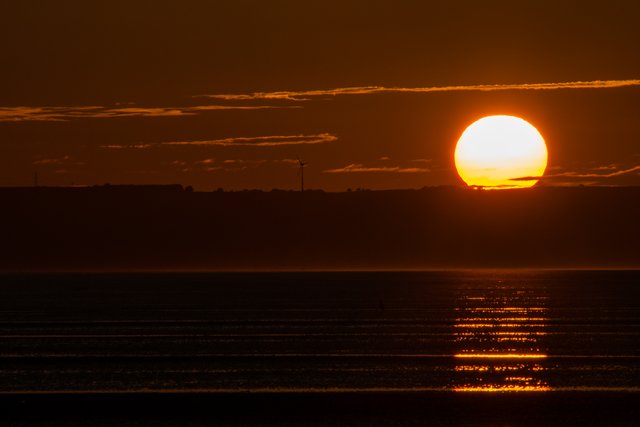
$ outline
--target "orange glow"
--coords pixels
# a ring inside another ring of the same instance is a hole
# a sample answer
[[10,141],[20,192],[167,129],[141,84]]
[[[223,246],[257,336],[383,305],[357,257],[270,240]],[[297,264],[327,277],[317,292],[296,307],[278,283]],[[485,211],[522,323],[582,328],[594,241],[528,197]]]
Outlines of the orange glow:
[[543,363],[548,356],[540,344],[540,338],[548,333],[544,330],[549,319],[546,315],[548,309],[543,305],[545,297],[533,294],[525,294],[516,288],[512,289],[501,287],[492,292],[483,291],[484,296],[479,296],[474,292],[469,296],[462,296],[453,327],[453,341],[459,344],[458,350],[453,355],[456,362],[455,370],[458,380],[452,385],[452,389],[459,392],[537,392],[552,390],[543,377],[544,368]]
[[490,385],[486,386],[481,386],[457,387],[452,390],[459,392],[530,392],[528,391],[536,392],[540,392],[549,391],[552,389],[548,386],[542,385],[507,385],[497,386]]
[[501,324],[495,323],[497,324],[487,323],[467,323],[465,324],[457,324],[453,327],[460,328],[515,328],[513,327],[522,328],[530,328],[542,326],[547,326],[543,324],[527,324],[509,323]]
[[477,317],[472,320],[477,321],[491,321],[498,320],[502,322],[505,321],[517,322],[519,321],[526,322],[545,321],[548,319],[541,317],[525,317],[521,316],[519,317]]
[[508,354],[500,353],[463,353],[461,354],[455,354],[454,357],[459,358],[468,358],[491,359],[542,359],[548,357],[544,354],[516,354],[506,353]]
[[[547,163],[547,148],[543,138],[536,128],[526,121],[518,117],[501,115],[485,117],[473,123],[466,129],[458,140],[455,152],[455,162],[458,173],[467,185],[498,189],[505,188],[518,188],[531,187],[538,181],[535,177],[543,176]],[[534,179],[521,180],[530,176]]]
[[[494,336],[499,336],[516,337],[521,336],[525,337],[534,336],[543,336],[547,334],[546,332],[540,331],[523,332],[507,331],[491,331],[486,333],[487,335]],[[460,332],[455,335],[461,337],[476,337],[480,334],[476,332]],[[458,327],[458,324],[453,326]]]

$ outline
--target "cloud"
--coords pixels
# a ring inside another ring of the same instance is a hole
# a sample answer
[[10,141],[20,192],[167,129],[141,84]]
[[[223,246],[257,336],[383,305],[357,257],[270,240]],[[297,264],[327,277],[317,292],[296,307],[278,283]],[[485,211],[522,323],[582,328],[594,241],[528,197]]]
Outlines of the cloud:
[[113,144],[103,145],[99,146],[99,148],[108,149],[145,149],[154,147],[159,145],[161,144],[144,143],[140,143],[142,144],[129,144],[125,145]]
[[598,171],[616,171],[618,168],[618,166],[614,164],[609,164],[611,165],[606,165],[593,168],[593,170]]
[[300,160],[296,159],[284,158],[286,159],[273,160],[273,162],[278,163],[283,163],[292,165],[299,166],[299,161]]
[[[589,171],[581,172],[571,171],[548,174],[541,176],[530,176],[514,178],[511,180],[516,181],[525,181],[540,180],[544,181],[565,180],[582,180],[587,179],[591,180],[595,179],[600,180],[604,180],[630,174],[636,172],[640,172],[640,165],[623,168],[622,169],[615,165],[607,165],[594,168]],[[593,171],[611,171],[598,173]]]
[[323,173],[364,173],[368,172],[391,173],[426,173],[430,171],[426,168],[404,167],[395,166],[393,167],[367,167],[362,164],[358,163],[354,163],[343,167],[339,168],[324,170]]
[[215,159],[209,158],[201,160],[195,162],[198,164],[210,165],[214,163],[215,163]]
[[78,166],[85,166],[87,163],[80,161],[76,160],[68,155],[63,156],[55,158],[41,158],[33,161],[31,165],[38,166],[52,166],[59,167],[63,166],[67,167]]
[[228,159],[223,161],[224,164],[231,165],[249,165],[247,164],[257,165],[262,164],[267,162],[268,161],[263,159],[259,160],[255,160],[233,159]]
[[268,163],[268,160],[262,159],[253,159],[249,160],[243,159],[228,159],[223,161],[224,166],[225,166],[223,170],[226,172],[235,172],[242,171],[247,169],[256,168]]
[[282,106],[262,105],[258,105],[250,106],[252,105],[243,106],[221,105],[208,105],[204,106],[200,106],[186,107],[182,109],[189,112],[211,111],[228,110],[254,110],[277,109],[302,109],[302,106]]
[[162,145],[168,145],[179,146],[183,145],[192,146],[252,146],[256,147],[275,146],[289,145],[318,144],[336,141],[337,137],[328,133],[309,135],[290,135],[270,136],[248,137],[237,137],[209,140],[174,141],[159,143]]
[[0,107],[0,122],[44,121],[49,122],[62,122],[76,119],[97,118],[155,117],[170,117],[191,116],[208,111],[231,110],[256,110],[289,108],[303,108],[299,106],[277,106],[263,105],[247,106],[215,105],[201,105],[203,106],[180,107],[117,107],[117,108],[98,106],[54,107]]
[[170,165],[175,166],[182,167],[186,167],[187,165],[187,161],[175,160],[170,162]]
[[32,162],[33,165],[57,165],[61,164],[70,158],[68,157],[70,156],[65,156],[61,158],[49,158],[39,159]]
[[246,137],[236,137],[208,140],[196,140],[174,141],[155,143],[148,143],[125,145],[104,145],[100,148],[115,149],[145,149],[164,146],[218,146],[229,147],[233,146],[258,147],[286,146],[293,145],[309,145],[325,143],[336,141],[338,138],[334,135],[327,133],[322,134],[304,135],[288,135],[268,136]]
[[415,163],[420,163],[429,164],[433,162],[433,160],[432,159],[428,159],[421,158],[417,159],[413,159],[409,161]]
[[416,87],[395,87],[373,86],[351,87],[317,90],[258,92],[247,94],[221,94],[199,95],[201,97],[236,101],[257,100],[273,100],[306,101],[319,97],[333,97],[343,95],[361,95],[387,93],[421,93],[478,91],[482,92],[516,90],[551,90],[574,89],[594,89],[615,88],[635,86],[640,86],[640,79],[627,80],[603,80],[545,83],[503,84],[458,85],[446,86]]
[[210,172],[219,171],[228,172],[239,171],[260,166],[270,161],[263,159],[234,159],[216,160],[212,158],[205,158],[207,159],[197,160],[190,164],[185,161],[176,160],[171,162],[170,164],[179,168],[183,172]]

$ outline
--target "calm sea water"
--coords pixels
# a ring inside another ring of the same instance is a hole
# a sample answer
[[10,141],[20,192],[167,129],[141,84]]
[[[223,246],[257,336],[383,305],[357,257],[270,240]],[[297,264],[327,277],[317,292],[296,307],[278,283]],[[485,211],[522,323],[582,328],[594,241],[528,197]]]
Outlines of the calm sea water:
[[507,272],[468,271],[462,272],[157,274],[0,275],[0,391],[195,391],[218,392],[275,391],[445,391],[467,393],[535,391],[640,391],[640,271],[529,271]]

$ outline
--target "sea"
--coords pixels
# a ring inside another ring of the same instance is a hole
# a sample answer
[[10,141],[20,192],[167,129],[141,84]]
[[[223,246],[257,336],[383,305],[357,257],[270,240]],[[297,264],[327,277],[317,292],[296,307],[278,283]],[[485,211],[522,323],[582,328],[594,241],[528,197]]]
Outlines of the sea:
[[[429,424],[429,415],[414,409],[426,407],[420,399],[427,395],[435,425],[469,424],[472,419],[479,425],[547,424],[548,418],[500,418],[506,404],[512,408],[532,402],[545,402],[545,417],[596,425],[640,425],[637,418],[640,399],[640,271],[512,270],[464,270],[416,272],[112,273],[1,274],[0,278],[0,399],[14,424],[33,418],[33,409],[54,412],[31,421],[59,419],[62,425],[83,425],[89,416],[93,425],[126,418],[133,408],[183,406],[194,399],[207,400],[195,412],[204,425],[221,405],[227,424],[233,424],[238,406],[246,426],[273,419],[275,407],[325,408],[325,415],[341,401],[342,413],[325,424],[372,425],[370,414],[393,399],[392,407],[402,407],[402,401],[414,402],[402,411],[413,416],[403,420],[387,413],[385,425]],[[474,402],[489,402],[498,408],[485,418],[451,418],[437,408],[473,408]],[[273,423],[280,425],[322,424],[306,410],[292,418]],[[94,409],[71,420],[64,417],[77,410],[55,411],[72,404]],[[345,415],[354,396],[371,396],[372,401],[354,403],[359,412]],[[96,418],[95,411],[103,411],[107,397],[110,410]],[[592,409],[604,401],[610,402],[594,414]],[[258,395],[264,403],[255,404]]]

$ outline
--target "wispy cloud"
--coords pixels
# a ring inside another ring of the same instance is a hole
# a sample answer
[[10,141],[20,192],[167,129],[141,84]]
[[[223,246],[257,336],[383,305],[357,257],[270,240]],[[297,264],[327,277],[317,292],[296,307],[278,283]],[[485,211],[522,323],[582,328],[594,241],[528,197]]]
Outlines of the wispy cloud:
[[594,168],[590,170],[580,172],[576,171],[570,171],[547,174],[540,176],[530,176],[515,178],[511,180],[516,181],[525,181],[540,180],[544,181],[567,180],[575,180],[579,181],[584,180],[605,180],[626,175],[632,174],[636,172],[640,173],[640,164],[632,167],[621,167],[614,165],[607,165]]
[[[599,174],[597,173],[588,173],[569,175],[567,176],[574,176],[582,178],[610,178],[630,174],[636,172],[640,172],[640,165],[628,168],[616,170],[612,172]],[[612,170],[610,166],[606,166],[604,170]],[[598,168],[595,170],[603,170],[602,168]]]
[[216,162],[215,159],[211,158],[206,158],[208,159],[203,159],[195,162],[198,164],[207,165],[215,164],[214,163]]
[[75,159],[69,155],[66,155],[61,157],[47,158],[39,158],[33,161],[31,165],[38,166],[53,166],[57,167],[62,166],[85,166],[86,163]]
[[209,140],[200,140],[178,141],[164,142],[160,145],[173,145],[218,146],[253,146],[257,147],[276,146],[289,145],[318,144],[336,141],[337,137],[327,132],[322,134],[308,135],[291,135],[269,136],[247,137],[237,137]]
[[201,172],[236,172],[259,167],[270,162],[276,163],[280,163],[280,160],[254,159],[222,159],[218,160],[211,158],[204,158],[206,159],[197,160],[190,162],[183,160],[176,160],[169,162],[169,165],[184,173],[192,172],[196,173]]
[[291,165],[295,165],[297,168],[299,165],[299,161],[298,159],[284,158],[286,159],[273,160],[274,163],[282,163]]
[[109,149],[119,150],[122,149],[146,149],[154,147],[161,145],[160,143],[141,143],[137,144],[112,144],[102,145],[98,148]]
[[148,143],[125,145],[104,145],[100,148],[115,149],[145,149],[166,146],[212,146],[235,147],[241,146],[250,147],[266,147],[296,145],[307,145],[327,143],[338,140],[337,136],[327,133],[322,134],[304,135],[286,135],[268,136],[246,137],[234,137],[221,139],[203,140],[194,140],[174,141],[155,143]]
[[62,158],[46,158],[35,160],[31,163],[35,166],[50,165],[58,165],[62,163],[64,161],[70,157],[66,156]]
[[223,161],[224,164],[229,165],[258,165],[263,164],[267,162],[267,160],[262,159],[256,160],[234,159],[228,159]]
[[394,166],[392,167],[387,166],[377,167],[369,167],[359,163],[353,163],[343,167],[332,169],[324,170],[323,173],[331,173],[335,174],[340,173],[365,173],[369,172],[388,173],[425,173],[429,172],[429,169],[423,168]]
[[346,95],[361,95],[387,93],[422,93],[476,91],[487,92],[491,91],[536,90],[588,89],[616,88],[634,86],[640,86],[640,79],[630,79],[628,80],[605,80],[541,83],[460,85],[420,87],[396,87],[374,86],[348,87],[328,89],[292,91],[258,92],[246,94],[219,94],[199,95],[203,97],[218,99],[239,101],[246,100],[274,100],[305,101],[320,97],[330,97]]
[[99,106],[55,107],[28,107],[24,106],[12,107],[0,107],[0,122],[44,121],[49,122],[62,122],[76,119],[97,118],[155,117],[169,117],[190,116],[209,111],[230,110],[256,110],[290,108],[303,108],[299,106],[281,106],[259,105],[249,106],[227,105],[203,105],[199,106],[179,107],[109,107]]
[[418,159],[414,159],[410,160],[410,162],[415,163],[431,164],[433,161],[432,159],[428,159],[420,158]]
[[36,170],[45,170],[51,173],[63,175],[78,171],[80,169],[86,167],[86,162],[78,160],[69,155],[65,155],[60,157],[39,158],[33,161],[32,164]]

